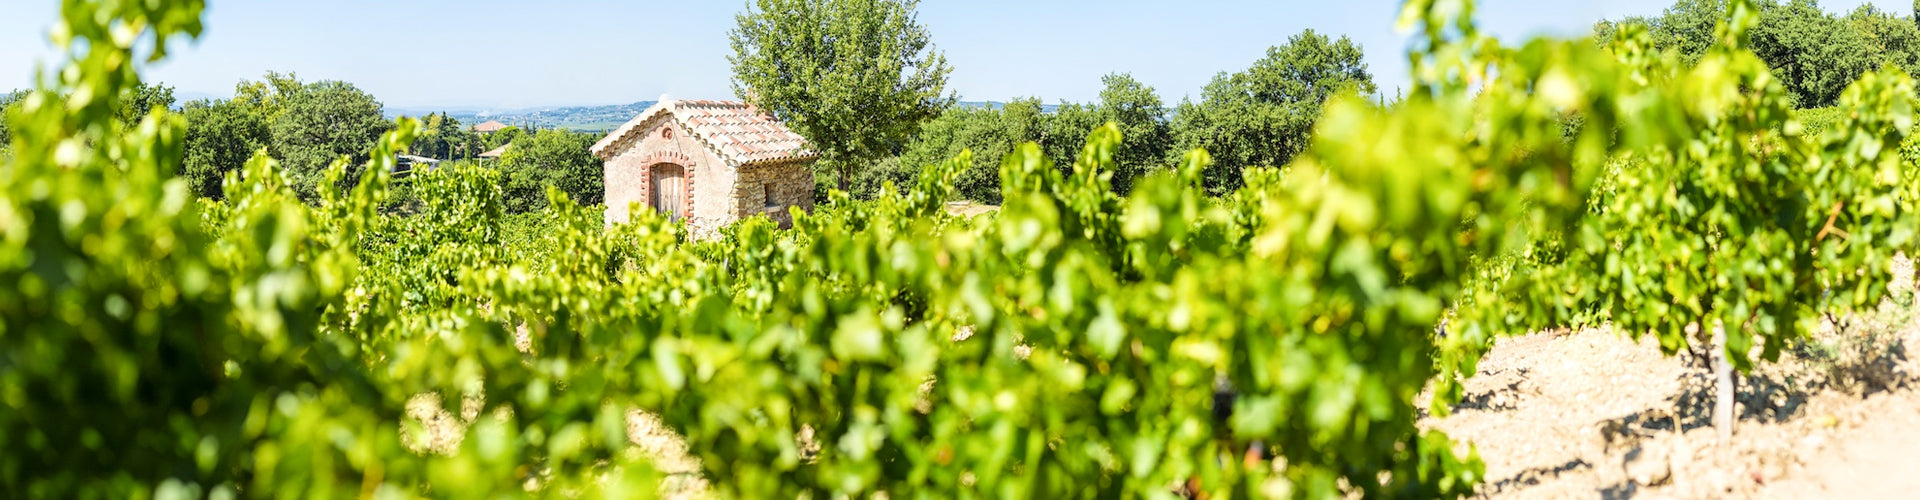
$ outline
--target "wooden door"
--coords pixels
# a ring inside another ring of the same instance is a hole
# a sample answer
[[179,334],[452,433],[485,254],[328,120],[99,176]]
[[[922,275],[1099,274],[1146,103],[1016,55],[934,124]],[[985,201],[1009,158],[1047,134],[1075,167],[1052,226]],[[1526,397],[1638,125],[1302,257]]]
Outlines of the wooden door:
[[668,214],[676,220],[684,216],[685,212],[684,204],[686,191],[684,181],[684,167],[674,164],[657,164],[652,169],[652,185],[650,205],[660,212]]

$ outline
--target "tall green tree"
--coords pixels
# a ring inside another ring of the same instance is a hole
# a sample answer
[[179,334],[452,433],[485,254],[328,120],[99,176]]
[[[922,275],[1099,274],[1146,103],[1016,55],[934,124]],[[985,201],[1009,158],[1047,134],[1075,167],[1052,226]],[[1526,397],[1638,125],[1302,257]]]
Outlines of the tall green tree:
[[823,157],[816,168],[826,168],[838,177],[840,189],[849,190],[854,174],[882,156],[895,153],[924,122],[937,116],[956,99],[945,87],[950,69],[943,54],[934,48],[928,30],[916,20],[916,0],[757,0],[737,19],[737,27],[730,32],[734,91],[749,102],[779,118],[810,142]]
[[187,123],[184,141],[184,157],[180,172],[188,181],[198,195],[218,200],[224,198],[222,182],[226,173],[240,168],[257,152],[269,143],[269,126],[263,117],[251,111],[244,103],[228,100],[212,101],[192,101],[183,106],[183,114]]
[[480,152],[481,143],[478,135],[459,121],[443,112],[423,116],[421,132],[409,149],[415,154],[438,159],[471,159]]
[[878,175],[859,177],[861,194],[871,193],[881,180],[890,180],[901,186],[908,185],[922,167],[957,157],[963,150],[973,151],[973,163],[958,174],[956,192],[964,198],[994,205],[1001,202],[999,160],[1023,142],[1033,142],[1066,175],[1085,146],[1089,133],[1110,122],[1122,133],[1123,140],[1114,154],[1115,166],[1109,181],[1113,191],[1125,195],[1139,176],[1164,164],[1172,139],[1167,109],[1153,89],[1126,74],[1116,73],[1102,77],[1104,88],[1097,103],[1063,102],[1047,113],[1037,98],[1016,99],[997,109],[982,107],[956,107],[924,125],[918,135],[910,141],[896,161],[881,162]]
[[598,136],[561,129],[544,129],[528,135],[501,157],[500,167],[505,198],[504,203],[508,213],[520,213],[540,210],[547,205],[545,186],[553,186],[568,194],[574,202],[584,205],[600,205],[604,199],[604,179],[603,162],[589,153]]
[[280,160],[304,198],[315,199],[321,189],[338,189],[340,186],[322,186],[321,172],[334,160],[344,157],[349,159],[347,182],[355,182],[372,146],[382,133],[392,128],[393,124],[382,117],[382,104],[372,96],[345,82],[337,81],[322,81],[310,85],[287,100],[284,109],[271,125],[271,150]]
[[1911,74],[1920,74],[1920,28],[1915,25],[1913,19],[1898,17],[1889,12],[1881,10],[1871,4],[1863,4],[1846,16],[1845,20],[1865,38],[1870,51],[1879,55],[1880,60],[1901,68]]
[[1870,48],[1867,38],[1850,23],[1825,12],[1812,0],[1795,0],[1786,4],[1763,4],[1759,24],[1753,28],[1750,37],[1751,48],[1771,69],[1774,75],[1782,80],[1800,108],[1831,106],[1837,101],[1841,91],[1861,75],[1881,65],[1883,59]]
[[1651,26],[1656,45],[1663,48],[1678,50],[1686,64],[1691,65],[1707,52],[1717,39],[1715,35],[1716,23],[1720,22],[1726,9],[1725,0],[1680,0],[1665,10],[1657,23]]
[[1700,58],[1717,40],[1715,33],[1716,23],[1720,22],[1726,9],[1725,0],[1678,0],[1657,16],[1631,16],[1616,20],[1603,20],[1595,24],[1595,41],[1602,46],[1608,45],[1623,25],[1637,25],[1645,27],[1653,39],[1654,44],[1658,49],[1675,51],[1683,63],[1690,66]]
[[8,149],[11,144],[11,134],[9,121],[6,116],[15,104],[26,97],[28,90],[16,90],[0,95],[0,150]]
[[956,192],[962,197],[988,204],[1000,204],[1000,161],[1021,143],[1041,140],[1047,124],[1053,117],[1043,113],[1038,98],[1014,99],[999,109],[983,107],[954,107],[923,126],[917,137],[907,145],[897,161],[890,165],[899,167],[885,169],[896,174],[887,179],[902,187],[909,186],[923,168],[957,158],[962,151],[972,150],[972,161],[958,175],[955,181]]
[[508,126],[499,130],[486,134],[482,136],[483,150],[489,150],[508,145],[519,139],[527,134],[526,130],[516,126]]
[[155,109],[169,109],[175,104],[174,88],[163,84],[148,84],[143,82],[128,90],[116,109],[115,117],[120,123],[128,125],[136,124]]
[[[1813,0],[1768,1],[1754,2],[1760,14],[1759,23],[1748,32],[1743,42],[1768,65],[1774,76],[1781,78],[1797,107],[1806,108],[1832,106],[1842,89],[1865,73],[1888,63],[1912,72],[1920,68],[1920,29],[1913,18],[1900,18],[1866,4],[1843,16],[1825,11]],[[1653,36],[1654,48],[1673,52],[1687,65],[1693,64],[1716,42],[1714,28],[1727,10],[1726,0],[1679,0],[1657,17],[1631,17],[1615,21],[1604,21],[1595,25],[1596,42],[1606,44],[1623,24],[1644,25]]]
[[306,91],[308,86],[300,81],[295,73],[289,72],[284,74],[269,70],[260,81],[243,80],[236,85],[233,100],[259,116],[268,123],[275,123],[286,110],[289,104],[298,95]]
[[1287,163],[1308,144],[1312,128],[1327,98],[1345,90],[1371,94],[1377,90],[1363,60],[1362,48],[1344,36],[1336,40],[1309,30],[1291,37],[1286,44],[1269,48],[1267,55],[1243,72],[1217,75],[1203,90],[1201,102],[1182,101],[1171,125],[1177,151],[1205,148],[1216,162],[1203,173],[1203,184],[1210,193],[1221,194],[1243,186],[1242,170],[1252,167],[1278,167]]
[[1116,170],[1109,181],[1115,192],[1126,195],[1139,177],[1167,163],[1167,158],[1173,142],[1169,110],[1155,90],[1125,73],[1113,73],[1102,77],[1103,87],[1096,105],[1085,106],[1063,103],[1052,117],[1043,146],[1056,165],[1071,165],[1085,142],[1087,135],[1100,126],[1109,123],[1116,125],[1122,136],[1122,142],[1115,154]]
[[1074,159],[1083,148],[1085,139],[1089,133],[1101,126],[1105,121],[1097,103],[1078,103],[1061,101],[1045,119],[1043,136],[1039,141],[1047,157],[1054,161],[1056,167],[1066,167],[1072,165]]

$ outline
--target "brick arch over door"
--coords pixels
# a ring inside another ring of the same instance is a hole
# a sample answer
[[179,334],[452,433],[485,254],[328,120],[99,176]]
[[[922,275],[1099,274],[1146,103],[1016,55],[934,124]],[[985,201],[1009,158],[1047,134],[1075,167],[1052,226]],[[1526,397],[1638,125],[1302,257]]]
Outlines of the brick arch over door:
[[696,165],[691,157],[676,151],[652,151],[638,157],[636,163],[641,165],[638,173],[642,181],[638,183],[640,188],[637,201],[649,208],[659,209],[655,202],[656,181],[654,173],[657,167],[668,165],[679,167],[682,172],[680,190],[680,204],[682,210],[678,217],[684,222],[691,211],[692,203],[692,190]]
[[652,193],[647,204],[657,211],[668,214],[676,220],[685,220],[689,217],[692,205],[691,192],[691,169],[675,163],[656,163],[648,167],[648,189]]

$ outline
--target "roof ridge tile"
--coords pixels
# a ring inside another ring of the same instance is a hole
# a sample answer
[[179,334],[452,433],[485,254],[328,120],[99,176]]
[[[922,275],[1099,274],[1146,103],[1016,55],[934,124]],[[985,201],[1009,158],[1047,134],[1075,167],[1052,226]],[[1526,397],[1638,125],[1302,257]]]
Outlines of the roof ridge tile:
[[598,141],[590,150],[593,154],[604,159],[614,154],[613,146],[626,143],[658,116],[664,114],[682,125],[683,129],[714,151],[730,164],[741,165],[771,161],[814,159],[820,155],[809,149],[805,139],[771,116],[761,113],[748,103],[740,101],[710,100],[669,100],[657,103]]

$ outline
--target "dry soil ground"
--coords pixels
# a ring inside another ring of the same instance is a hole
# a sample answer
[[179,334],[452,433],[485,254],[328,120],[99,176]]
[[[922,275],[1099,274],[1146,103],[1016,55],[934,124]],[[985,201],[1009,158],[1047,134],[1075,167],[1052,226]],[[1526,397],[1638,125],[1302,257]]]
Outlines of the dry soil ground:
[[963,217],[970,217],[999,210],[997,205],[985,205],[976,203],[969,201],[960,201],[958,202],[949,202],[945,204],[946,211],[951,215]]
[[1501,340],[1466,383],[1468,395],[1447,418],[1427,418],[1422,424],[1474,445],[1488,467],[1482,497],[1497,498],[1920,498],[1920,389],[1920,365],[1907,358],[1904,346],[1920,344],[1920,331],[1907,319],[1873,328],[1844,329],[1816,336],[1817,345],[1841,346],[1836,352],[1801,349],[1760,367],[1740,385],[1741,416],[1731,443],[1722,447],[1709,423],[1711,386],[1705,370],[1681,356],[1665,357],[1651,337],[1635,342],[1605,329],[1531,335]]

